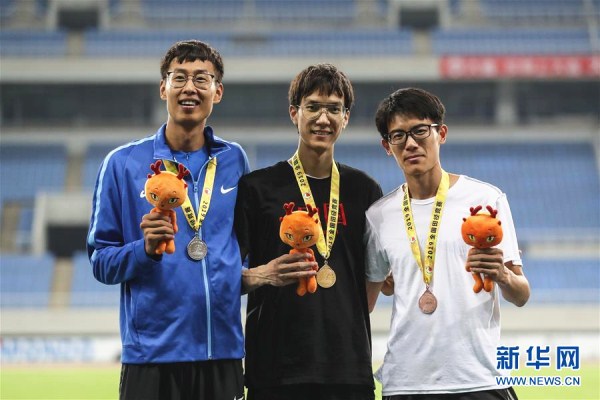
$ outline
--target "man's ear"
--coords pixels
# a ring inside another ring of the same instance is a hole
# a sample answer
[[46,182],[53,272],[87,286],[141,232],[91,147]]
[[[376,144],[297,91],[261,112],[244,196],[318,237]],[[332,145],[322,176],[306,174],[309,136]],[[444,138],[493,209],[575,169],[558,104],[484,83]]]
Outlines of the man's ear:
[[159,93],[160,97],[162,100],[166,100],[167,96],[166,95],[166,83],[165,79],[161,79],[159,89]]
[[348,110],[345,114],[342,126],[342,129],[344,129],[346,128],[349,121],[350,115],[350,110]]
[[219,83],[216,83],[216,89],[215,93],[213,97],[213,103],[216,104],[220,103],[221,102],[224,91],[224,87],[222,83],[221,82],[217,82]]
[[289,108],[289,112],[290,118],[293,124],[297,126],[298,124],[298,108],[292,105],[290,105]]
[[439,139],[439,143],[442,144],[446,142],[447,135],[448,131],[448,129],[447,125],[443,124],[438,128]]
[[387,140],[383,139],[381,141],[382,146],[385,150],[387,155],[390,156],[392,155],[392,153],[389,142]]

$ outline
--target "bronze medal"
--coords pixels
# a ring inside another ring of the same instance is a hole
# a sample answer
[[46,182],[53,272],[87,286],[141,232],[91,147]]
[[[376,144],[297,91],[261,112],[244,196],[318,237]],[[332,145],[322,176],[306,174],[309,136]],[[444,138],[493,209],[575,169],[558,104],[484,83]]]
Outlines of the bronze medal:
[[316,276],[317,282],[319,286],[326,289],[331,287],[335,284],[336,280],[336,275],[333,269],[327,264],[324,264],[318,271]]
[[190,258],[196,261],[200,261],[206,257],[208,250],[207,244],[197,236],[193,236],[195,237],[188,243],[187,248],[187,253]]
[[437,300],[431,291],[427,288],[423,295],[419,299],[419,307],[423,313],[428,314],[432,314],[436,310],[437,306]]

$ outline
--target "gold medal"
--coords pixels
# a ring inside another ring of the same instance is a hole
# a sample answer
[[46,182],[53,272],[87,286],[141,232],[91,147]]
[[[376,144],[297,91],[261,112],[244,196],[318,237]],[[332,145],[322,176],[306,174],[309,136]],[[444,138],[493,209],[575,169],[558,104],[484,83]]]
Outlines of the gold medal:
[[422,295],[419,299],[419,307],[423,313],[428,314],[432,314],[436,310],[437,306],[437,299],[429,289],[429,286]]
[[318,270],[316,277],[319,286],[326,289],[331,287],[335,284],[336,280],[336,275],[333,269],[326,263]]
[[[330,288],[336,283],[336,275],[332,268],[328,266],[327,261],[331,254],[331,250],[336,237],[340,203],[340,175],[336,163],[332,159],[331,181],[329,203],[329,208],[327,222],[327,228],[325,232],[319,223],[320,233],[317,244],[317,250],[326,262],[319,270],[316,277],[318,285],[324,288]],[[314,209],[316,206],[313,195],[297,151],[292,158],[288,160],[294,171],[294,175],[303,198],[306,205],[311,205]]]

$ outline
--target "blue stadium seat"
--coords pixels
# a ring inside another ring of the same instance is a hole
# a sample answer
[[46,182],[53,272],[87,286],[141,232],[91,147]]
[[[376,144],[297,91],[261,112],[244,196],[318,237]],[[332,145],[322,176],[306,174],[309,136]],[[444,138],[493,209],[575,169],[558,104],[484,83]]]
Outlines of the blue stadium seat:
[[0,254],[0,302],[2,307],[47,307],[49,303],[55,260],[53,256],[48,254],[40,256],[9,254]]
[[563,54],[570,55],[592,54],[592,46],[587,29],[573,29],[525,28],[508,30],[503,28],[454,28],[452,29],[437,29],[432,32],[432,43],[433,53],[437,55],[555,55]]
[[367,55],[390,56],[414,54],[413,37],[412,31],[395,29],[351,30],[326,30],[300,32],[284,31],[265,33],[258,32],[246,33],[220,32],[207,32],[202,30],[168,31],[148,31],[144,30],[130,31],[121,30],[107,31],[89,31],[85,33],[85,57],[134,57],[145,56],[160,57],[174,42],[185,39],[198,39],[206,42],[215,47],[224,56],[273,56],[277,57],[305,55]]
[[244,12],[244,0],[142,0],[141,3],[143,16],[150,24],[168,24],[173,25],[177,23],[216,22],[226,23],[234,21],[240,18]]
[[120,30],[98,31],[94,30],[85,32],[84,37],[85,44],[84,51],[84,56],[89,57],[149,57],[160,58],[175,42],[190,39],[198,39],[206,42],[218,49],[223,54],[227,44],[227,37],[221,34],[200,30],[167,30],[163,31],[153,30]]
[[325,55],[336,56],[376,55],[382,57],[414,54],[413,35],[412,31],[393,29],[373,29],[371,30],[321,30],[305,32],[296,32],[282,31],[271,34],[264,47],[264,55],[271,56]]
[[592,259],[539,259],[523,259],[524,272],[530,283],[531,289],[530,301],[534,303],[592,303],[597,305],[600,300],[600,258]]
[[17,248],[20,252],[27,252],[31,250],[34,209],[33,207],[24,205],[26,206],[21,207],[20,212],[18,225],[15,240],[15,244]]
[[118,308],[120,300],[120,285],[107,285],[100,282],[94,278],[91,266],[86,253],[80,252],[74,254],[73,259],[73,270],[70,303],[70,307],[101,307]]
[[67,34],[62,31],[46,31],[24,30],[8,30],[2,29],[0,32],[0,56],[3,57],[65,57],[67,54]]
[[256,15],[261,19],[284,22],[303,21],[318,22],[322,22],[326,21],[338,23],[351,22],[357,17],[357,9],[355,0],[305,0],[300,2],[295,0],[255,0],[256,8]]
[[463,7],[462,0],[448,0],[449,9],[451,14],[455,16],[459,16],[463,11]]
[[86,190],[93,190],[101,164],[110,151],[125,143],[103,143],[101,144],[97,143],[95,144],[90,144],[86,151],[84,163],[82,168],[81,181],[81,187]]
[[493,184],[506,193],[511,206],[511,211],[520,237],[534,239],[546,234],[551,235],[564,234],[568,232],[600,229],[600,181],[594,152],[591,144],[587,143],[560,142],[552,143],[527,142],[519,144],[505,144],[496,142],[487,144],[445,144],[441,149],[444,168],[450,171],[467,175]]
[[[277,162],[287,160],[293,155],[296,149],[296,143],[291,143],[287,144],[257,144],[255,148],[255,152],[248,154],[250,165],[252,170],[263,168],[274,164]],[[244,146],[243,142],[241,146]]]
[[205,0],[201,1],[193,0],[142,0],[141,3],[143,16],[148,22],[161,24],[190,23],[198,21],[224,23],[236,21],[243,17],[254,18],[261,20],[273,22],[305,21],[309,19],[313,21],[325,21],[348,22],[355,18],[357,14],[355,0],[306,0],[302,2],[291,0],[256,0],[251,3],[240,0]]
[[1,143],[0,148],[0,201],[11,201],[32,202],[36,194],[41,191],[52,192],[60,192],[64,190],[67,161],[67,154],[65,146],[59,145],[16,145]]
[[491,20],[502,21],[530,21],[534,22],[553,21],[561,21],[565,22],[574,21],[583,21],[586,17],[586,10],[584,4],[585,0],[484,0],[480,0],[482,14],[487,18]]
[[46,14],[48,7],[49,0],[35,0],[36,4],[36,11],[38,14],[38,15],[42,16]]
[[381,186],[384,194],[388,193],[396,188],[405,181],[402,171],[398,167],[393,157],[388,157],[383,148],[378,141],[373,141],[373,143],[368,145],[360,145],[341,143],[336,145],[335,158],[338,161],[363,171],[376,180]]
[[0,21],[8,21],[14,16],[16,8],[16,1],[14,0],[0,0]]

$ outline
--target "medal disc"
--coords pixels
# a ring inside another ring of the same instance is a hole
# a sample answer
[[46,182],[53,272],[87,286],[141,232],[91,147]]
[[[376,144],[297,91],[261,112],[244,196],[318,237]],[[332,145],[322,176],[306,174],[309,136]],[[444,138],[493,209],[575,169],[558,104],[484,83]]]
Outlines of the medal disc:
[[316,278],[319,286],[323,288],[330,288],[335,284],[336,280],[336,275],[333,269],[329,265],[325,264],[318,270]]
[[197,236],[193,236],[195,237],[188,243],[187,248],[187,252],[189,257],[194,260],[199,261],[203,259],[207,255],[208,249],[207,244]]
[[437,306],[437,300],[433,293],[427,289],[419,299],[419,307],[423,313],[428,314],[432,314],[436,310]]

